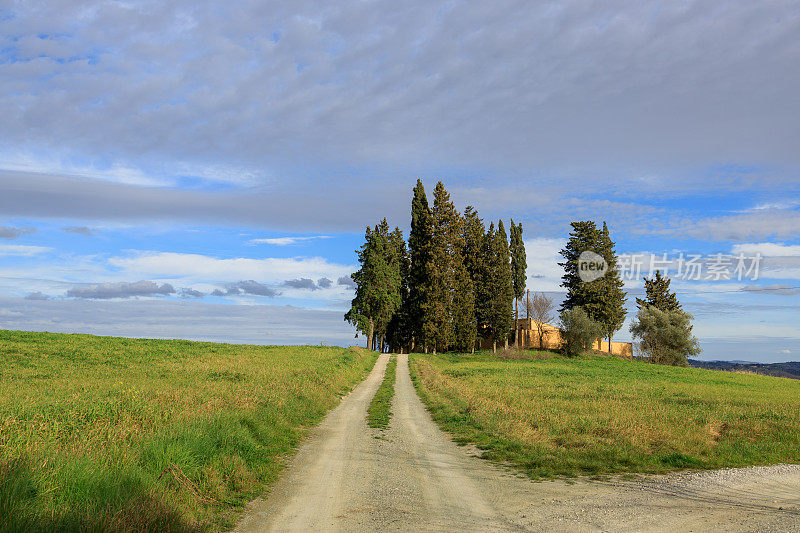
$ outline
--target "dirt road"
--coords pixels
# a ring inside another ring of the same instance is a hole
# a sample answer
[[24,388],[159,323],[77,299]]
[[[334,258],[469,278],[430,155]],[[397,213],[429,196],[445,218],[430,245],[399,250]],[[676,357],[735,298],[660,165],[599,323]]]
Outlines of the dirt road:
[[643,476],[639,479],[602,482],[584,480],[535,482],[469,454],[467,449],[457,446],[436,426],[415,393],[409,377],[407,356],[399,355],[390,430],[383,432],[366,427],[366,409],[382,378],[389,357],[382,354],[370,375],[325,418],[298,452],[290,467],[265,500],[256,500],[235,531],[458,531],[523,531],[548,529],[558,531],[777,531],[800,530],[800,466],[782,466],[660,476]]

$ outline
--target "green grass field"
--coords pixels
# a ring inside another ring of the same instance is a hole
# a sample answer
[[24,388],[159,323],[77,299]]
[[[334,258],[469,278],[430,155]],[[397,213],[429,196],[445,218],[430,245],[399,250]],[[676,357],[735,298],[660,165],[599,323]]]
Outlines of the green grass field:
[[392,356],[388,362],[382,383],[376,392],[368,408],[367,415],[367,422],[370,427],[382,429],[388,428],[391,415],[391,405],[394,394],[394,389],[397,361],[397,356]]
[[367,374],[377,355],[360,349],[304,347],[261,347],[175,341],[138,340],[77,335],[0,331],[0,531],[64,531],[87,530],[142,531],[199,531],[225,529],[233,524],[244,503],[265,489],[303,434]]
[[662,472],[684,468],[703,469],[800,462],[800,381],[787,379],[696,369],[659,366],[646,363],[594,356],[569,359],[547,353],[526,352],[529,359],[503,361],[488,354],[466,355],[412,356],[412,379],[436,421],[459,442],[476,444],[488,458],[511,463],[534,478],[631,472]]

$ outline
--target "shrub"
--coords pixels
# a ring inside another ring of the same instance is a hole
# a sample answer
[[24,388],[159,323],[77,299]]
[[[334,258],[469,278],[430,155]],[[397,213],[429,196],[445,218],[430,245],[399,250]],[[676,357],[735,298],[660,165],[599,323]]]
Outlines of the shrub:
[[585,311],[580,307],[576,307],[571,309],[562,311],[560,315],[560,325],[562,341],[562,350],[565,355],[572,356],[578,355],[584,350],[591,348],[592,343],[602,335],[602,325],[591,319]]
[[654,363],[675,366],[688,366],[688,356],[697,355],[701,352],[698,341],[692,334],[691,315],[681,310],[664,311],[652,306],[644,306],[638,311],[636,320],[632,323],[630,330],[634,338],[639,340],[638,347],[644,357]]

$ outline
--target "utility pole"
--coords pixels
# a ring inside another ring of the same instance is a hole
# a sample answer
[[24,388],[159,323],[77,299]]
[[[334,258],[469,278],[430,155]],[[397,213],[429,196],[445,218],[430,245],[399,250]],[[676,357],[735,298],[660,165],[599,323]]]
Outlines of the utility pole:
[[530,309],[530,289],[527,289],[526,300],[526,319],[530,319],[529,313]]

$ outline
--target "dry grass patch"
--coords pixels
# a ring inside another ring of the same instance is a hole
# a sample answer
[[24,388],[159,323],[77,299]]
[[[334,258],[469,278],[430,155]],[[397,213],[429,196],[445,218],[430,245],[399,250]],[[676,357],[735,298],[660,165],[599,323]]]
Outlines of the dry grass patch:
[[438,423],[461,443],[471,443],[486,451],[483,456],[515,464],[534,477],[545,477],[624,472],[663,472],[680,468],[714,468],[800,462],[800,381],[768,377],[653,365],[641,362],[594,356],[570,359],[560,357],[503,359],[485,354],[465,356],[412,356],[411,371],[416,387]]

